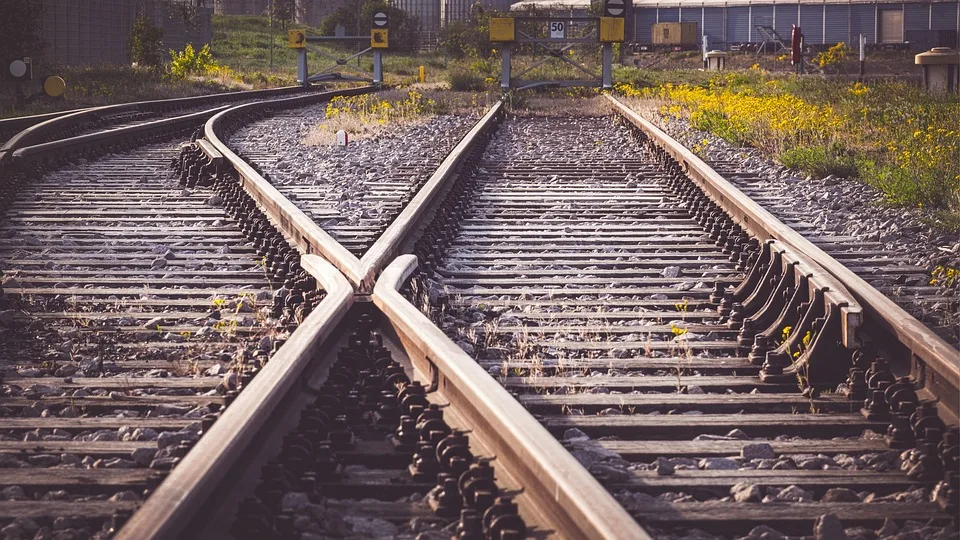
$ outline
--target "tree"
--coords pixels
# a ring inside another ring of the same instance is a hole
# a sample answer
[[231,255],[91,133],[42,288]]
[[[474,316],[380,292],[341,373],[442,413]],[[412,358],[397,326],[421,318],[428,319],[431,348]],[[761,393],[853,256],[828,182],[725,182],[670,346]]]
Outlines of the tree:
[[372,27],[372,18],[374,13],[378,11],[386,11],[390,20],[389,38],[391,50],[412,50],[416,48],[417,42],[417,21],[407,15],[404,11],[388,5],[386,0],[353,0],[342,7],[337,9],[323,20],[320,27],[321,34],[327,36],[335,35],[335,29],[337,25],[341,25],[345,28],[348,35],[367,35]]
[[19,57],[40,55],[44,47],[44,42],[41,36],[42,14],[42,4],[40,0],[19,0],[4,3],[3,14],[0,18],[0,51],[4,51],[0,60],[5,61]]
[[149,17],[142,10],[134,21],[130,36],[131,60],[139,65],[155,67],[161,65],[161,51],[163,43],[163,30],[153,24]]
[[357,19],[359,12],[359,2],[353,1],[335,10],[322,21],[320,27],[320,33],[325,36],[331,36],[335,35],[335,30],[338,25],[342,26],[352,34],[357,29]]
[[281,24],[281,28],[285,28],[287,22],[291,22],[295,20],[296,12],[296,4],[295,0],[272,0],[272,16],[275,21],[279,21]]
[[493,48],[489,39],[489,23],[491,16],[497,17],[497,13],[492,14],[486,11],[481,3],[477,2],[471,7],[469,21],[456,21],[447,25],[440,37],[440,49],[447,55],[454,58],[470,57],[483,59],[489,57]]
[[360,27],[362,33],[372,27],[373,14],[378,11],[385,11],[389,18],[389,34],[390,48],[396,50],[410,51],[416,49],[418,31],[416,19],[411,18],[401,9],[388,5],[387,0],[367,0],[362,6],[360,13]]

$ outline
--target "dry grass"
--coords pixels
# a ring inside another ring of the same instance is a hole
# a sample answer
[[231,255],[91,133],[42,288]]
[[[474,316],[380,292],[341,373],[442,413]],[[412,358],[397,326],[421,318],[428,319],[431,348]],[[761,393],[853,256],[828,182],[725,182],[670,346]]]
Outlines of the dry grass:
[[326,107],[326,120],[310,129],[303,143],[309,146],[330,146],[336,144],[336,133],[342,129],[354,140],[375,138],[389,132],[394,132],[399,128],[409,127],[422,123],[439,114],[454,114],[478,116],[483,113],[492,101],[489,96],[471,92],[444,92],[426,89],[426,84],[405,90],[391,90],[373,94],[339,98],[334,98]]

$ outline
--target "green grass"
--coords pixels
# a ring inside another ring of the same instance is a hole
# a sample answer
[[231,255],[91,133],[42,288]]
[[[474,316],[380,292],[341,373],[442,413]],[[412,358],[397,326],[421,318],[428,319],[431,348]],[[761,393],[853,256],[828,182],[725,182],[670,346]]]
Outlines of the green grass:
[[[960,128],[960,111],[955,96],[935,96],[905,81],[883,80],[863,84],[814,76],[800,77],[772,74],[758,69],[712,74],[701,72],[653,72],[629,68],[621,70],[621,79],[633,82],[626,94],[656,97],[655,103],[666,102],[671,114],[683,110],[695,128],[713,133],[737,145],[753,145],[788,167],[817,176],[855,177],[881,191],[889,204],[919,209],[927,221],[945,231],[960,231]],[[797,116],[783,127],[784,114]],[[808,137],[798,138],[797,134],[808,132]]]
[[[276,22],[273,29],[273,70],[270,69],[270,46],[271,40],[269,20],[265,17],[235,15],[213,16],[211,52],[217,62],[234,70],[242,77],[249,79],[272,78],[276,84],[295,84],[297,57],[296,51],[287,48],[287,29]],[[319,56],[312,53],[308,55],[308,63],[318,64]],[[318,33],[316,29],[307,28],[308,33]]]
[[832,174],[841,177],[855,176],[859,174],[858,166],[852,156],[841,147],[837,146],[819,145],[815,146],[796,146],[785,150],[779,155],[779,159],[782,164],[793,169],[800,170],[819,177],[824,177]]
[[[276,84],[296,84],[297,51],[287,47],[287,29],[305,29],[308,35],[319,35],[319,29],[299,25],[282,27],[276,23],[273,30],[273,67],[271,71],[270,54],[271,37],[269,19],[257,16],[226,15],[213,17],[213,42],[210,47],[217,62],[234,70],[239,78],[245,82],[263,81]],[[444,80],[447,64],[440,53],[409,54],[386,50],[384,54],[384,76],[388,84],[404,85],[416,82],[421,64],[426,67],[428,82]],[[338,47],[314,44],[308,46],[308,67],[313,74],[335,62],[320,52],[338,58],[346,58],[367,47],[368,42]],[[372,55],[367,53],[356,59],[350,60],[349,65],[372,73]],[[350,69],[340,68],[335,71],[347,74],[360,74]]]
[[184,97],[230,91],[234,86],[214,81],[190,80],[176,80],[158,71],[120,66],[95,66],[91,67],[51,66],[40,73],[35,73],[35,80],[25,84],[24,93],[31,95],[41,91],[43,80],[53,74],[63,77],[67,84],[67,92],[62,99],[42,98],[26,104],[18,104],[14,97],[14,89],[11,83],[0,82],[0,118],[30,115],[72,109],[138,101]]
[[[160,71],[119,66],[52,66],[35,68],[35,79],[25,87],[27,95],[40,91],[43,79],[50,75],[60,75],[67,81],[67,92],[63,99],[40,99],[28,104],[17,104],[12,84],[0,79],[0,118],[37,114],[79,108],[145,100],[184,97],[236,90],[296,85],[296,51],[287,48],[287,29],[278,23],[273,27],[273,70],[270,69],[270,25],[267,17],[249,16],[214,16],[212,50],[215,61],[226,69],[211,76],[178,79]],[[384,55],[385,78],[388,84],[407,85],[416,82],[420,66],[425,65],[428,83],[445,81],[447,64],[441,54],[403,54],[387,51]],[[340,49],[311,45],[307,64],[314,72],[334,62],[314,51],[322,51],[339,58],[350,56],[356,48]],[[372,56],[366,53],[360,60],[360,69],[372,72]],[[319,35],[318,29],[306,27],[308,34]],[[169,54],[165,52],[164,59],[169,61]],[[353,60],[350,65],[357,66],[357,61]]]

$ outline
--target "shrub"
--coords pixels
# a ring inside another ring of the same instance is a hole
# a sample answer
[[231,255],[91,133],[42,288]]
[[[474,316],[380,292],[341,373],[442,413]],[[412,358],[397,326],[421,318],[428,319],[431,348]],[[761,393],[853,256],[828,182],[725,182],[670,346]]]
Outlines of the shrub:
[[478,91],[483,89],[484,85],[484,78],[478,73],[466,68],[455,67],[448,70],[448,80],[451,90],[458,91]]
[[[751,145],[778,159],[784,165],[818,175],[859,176],[864,182],[881,190],[889,203],[922,209],[942,226],[955,231],[960,225],[960,145],[960,113],[955,98],[930,95],[904,82],[878,82],[870,85],[842,83],[815,78],[800,79],[738,76],[724,73],[701,85],[663,83],[656,87],[640,87],[620,83],[616,88],[627,96],[666,104],[661,107],[663,115],[689,118],[693,127],[714,133],[734,143]],[[827,52],[835,56],[846,54],[840,45]]]
[[782,164],[788,167],[806,172],[812,175],[823,177],[831,174],[842,177],[857,176],[858,170],[853,158],[838,144],[833,145],[799,146],[787,149],[780,154],[779,159]]
[[840,42],[826,50],[828,51],[817,53],[812,62],[822,68],[838,65],[845,61],[851,51],[845,42]]
[[4,3],[3,16],[0,20],[0,49],[3,53],[0,58],[8,60],[18,56],[27,55],[32,56],[40,54],[44,47],[43,31],[42,24],[44,4],[41,0],[18,0]]
[[170,51],[172,61],[170,67],[171,73],[178,78],[185,78],[189,75],[202,75],[212,70],[216,70],[219,66],[213,58],[210,49],[209,44],[205,45],[197,54],[191,44],[187,44],[183,52]]
[[701,109],[690,114],[690,121],[692,126],[699,130],[714,133],[732,144],[741,145],[746,145],[749,141],[748,132],[746,126],[742,123],[732,119],[721,112],[711,110]]
[[163,34],[162,29],[152,24],[151,20],[144,13],[140,13],[136,18],[132,27],[130,37],[131,60],[141,66],[157,67],[161,65],[161,50]]

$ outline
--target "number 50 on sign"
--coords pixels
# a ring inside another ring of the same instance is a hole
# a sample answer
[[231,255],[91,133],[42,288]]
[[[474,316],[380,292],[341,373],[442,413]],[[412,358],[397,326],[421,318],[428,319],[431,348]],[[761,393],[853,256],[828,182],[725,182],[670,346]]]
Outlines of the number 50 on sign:
[[562,21],[550,21],[549,26],[551,39],[565,39],[565,23]]

